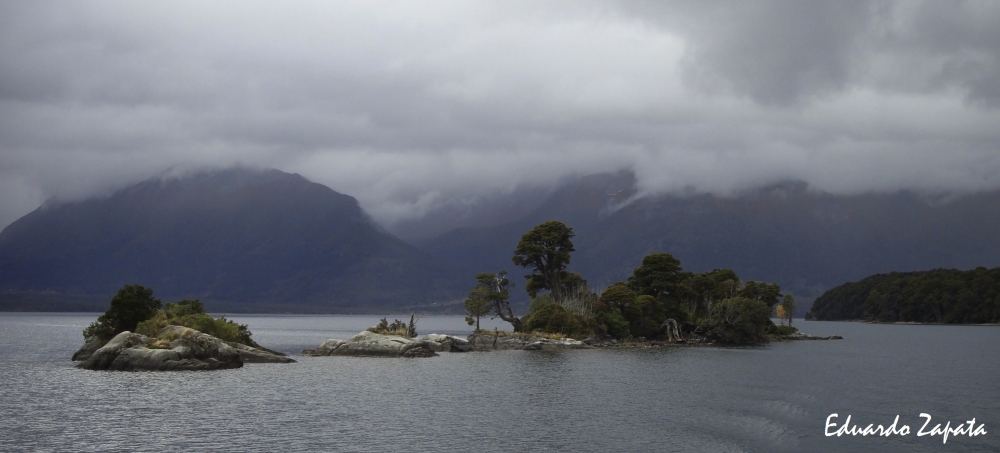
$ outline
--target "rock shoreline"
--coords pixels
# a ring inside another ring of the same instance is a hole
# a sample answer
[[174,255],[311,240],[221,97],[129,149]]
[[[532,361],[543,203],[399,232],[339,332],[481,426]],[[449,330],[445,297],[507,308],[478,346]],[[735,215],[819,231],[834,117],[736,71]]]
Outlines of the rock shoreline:
[[[715,346],[715,344],[701,341],[625,341],[588,339],[576,340],[567,338],[555,339],[518,334],[498,336],[486,333],[470,335],[466,338],[437,334],[428,334],[421,338],[409,338],[393,335],[384,335],[365,331],[347,340],[331,339],[325,341],[316,348],[302,350],[303,356],[408,357],[434,357],[439,352],[461,352],[507,350],[554,350],[577,349],[630,349],[681,346]],[[813,340],[823,340],[842,339],[841,335],[822,337],[796,333],[772,341]]]
[[581,341],[566,338],[557,340],[522,335],[500,336],[481,334],[474,334],[466,338],[448,335],[429,334],[419,339],[406,338],[401,336],[380,334],[364,331],[348,340],[328,339],[316,348],[302,350],[303,356],[356,356],[379,357],[434,357],[439,352],[462,352],[500,350],[545,350],[568,349],[584,349],[592,347]]

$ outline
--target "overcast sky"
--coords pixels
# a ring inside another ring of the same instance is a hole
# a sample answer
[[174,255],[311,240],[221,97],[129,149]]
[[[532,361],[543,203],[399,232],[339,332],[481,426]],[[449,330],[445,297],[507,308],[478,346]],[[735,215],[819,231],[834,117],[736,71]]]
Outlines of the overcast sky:
[[564,176],[633,168],[644,194],[689,188],[720,193],[788,179],[806,180],[813,188],[839,193],[909,189],[962,192],[1000,188],[1000,2],[818,2],[498,2],[46,2],[0,1],[0,226],[5,226],[49,198],[72,199],[107,193],[126,184],[167,172],[240,164],[292,171],[354,197],[378,220],[385,224],[523,185],[547,185]]

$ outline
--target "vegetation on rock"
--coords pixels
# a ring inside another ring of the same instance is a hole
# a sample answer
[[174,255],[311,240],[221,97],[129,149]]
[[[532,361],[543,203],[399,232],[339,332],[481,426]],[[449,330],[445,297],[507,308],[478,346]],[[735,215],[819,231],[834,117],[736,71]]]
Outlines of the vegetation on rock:
[[383,335],[391,335],[400,336],[406,338],[414,338],[418,335],[415,326],[416,319],[415,314],[411,314],[409,325],[403,321],[396,319],[391,323],[387,322],[387,318],[382,318],[377,325],[366,329],[367,331]]
[[216,318],[206,313],[203,305],[199,300],[183,300],[175,304],[166,302],[164,309],[158,310],[148,319],[138,324],[134,330],[137,333],[151,337],[155,337],[160,330],[169,325],[181,326],[190,328],[226,341],[234,342],[257,348],[261,347],[251,339],[252,334],[246,325],[236,323],[221,316]]
[[[214,318],[206,313],[203,304],[198,300],[183,300],[175,304],[171,303],[162,304],[160,300],[153,297],[153,290],[139,285],[126,285],[112,298],[109,309],[82,332],[84,339],[94,337],[106,342],[121,332],[128,331],[155,338],[160,330],[169,325],[174,325],[190,328],[226,341],[238,343],[253,347],[260,348],[252,339],[252,335],[246,325],[238,324],[223,317]],[[154,341],[152,348],[159,346]],[[160,343],[159,347],[168,347]]]

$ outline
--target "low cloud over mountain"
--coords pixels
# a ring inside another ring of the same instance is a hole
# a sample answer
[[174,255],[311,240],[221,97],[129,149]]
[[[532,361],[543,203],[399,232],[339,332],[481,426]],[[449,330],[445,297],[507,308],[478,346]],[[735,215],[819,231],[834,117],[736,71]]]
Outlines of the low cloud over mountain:
[[804,181],[813,189],[850,196],[868,192],[973,193],[1000,188],[1000,6],[995,2],[872,1],[792,2],[557,2],[313,3],[203,2],[135,3],[15,1],[0,4],[0,192],[0,225],[7,225],[49,199],[76,200],[110,193],[152,175],[242,164],[297,173],[340,192],[352,194],[377,222],[395,232],[405,231],[427,216],[449,215],[515,191],[550,192],[567,178],[628,168],[635,174],[639,194],[694,192],[727,195],[788,180]]

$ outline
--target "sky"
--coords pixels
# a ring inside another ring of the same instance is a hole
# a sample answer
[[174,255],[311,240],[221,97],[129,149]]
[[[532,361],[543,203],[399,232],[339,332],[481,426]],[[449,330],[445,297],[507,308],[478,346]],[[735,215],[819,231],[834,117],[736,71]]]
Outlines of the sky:
[[0,228],[51,200],[75,200],[101,195],[154,176],[238,165],[291,171],[357,198],[374,219],[387,226],[525,187],[547,187],[568,176],[631,169],[641,194],[708,192],[724,195],[743,189],[789,180],[806,181],[812,189],[842,194],[901,190],[964,193],[1000,188],[1000,2],[838,1],[516,2],[385,2],[377,1],[58,2],[0,1]]

